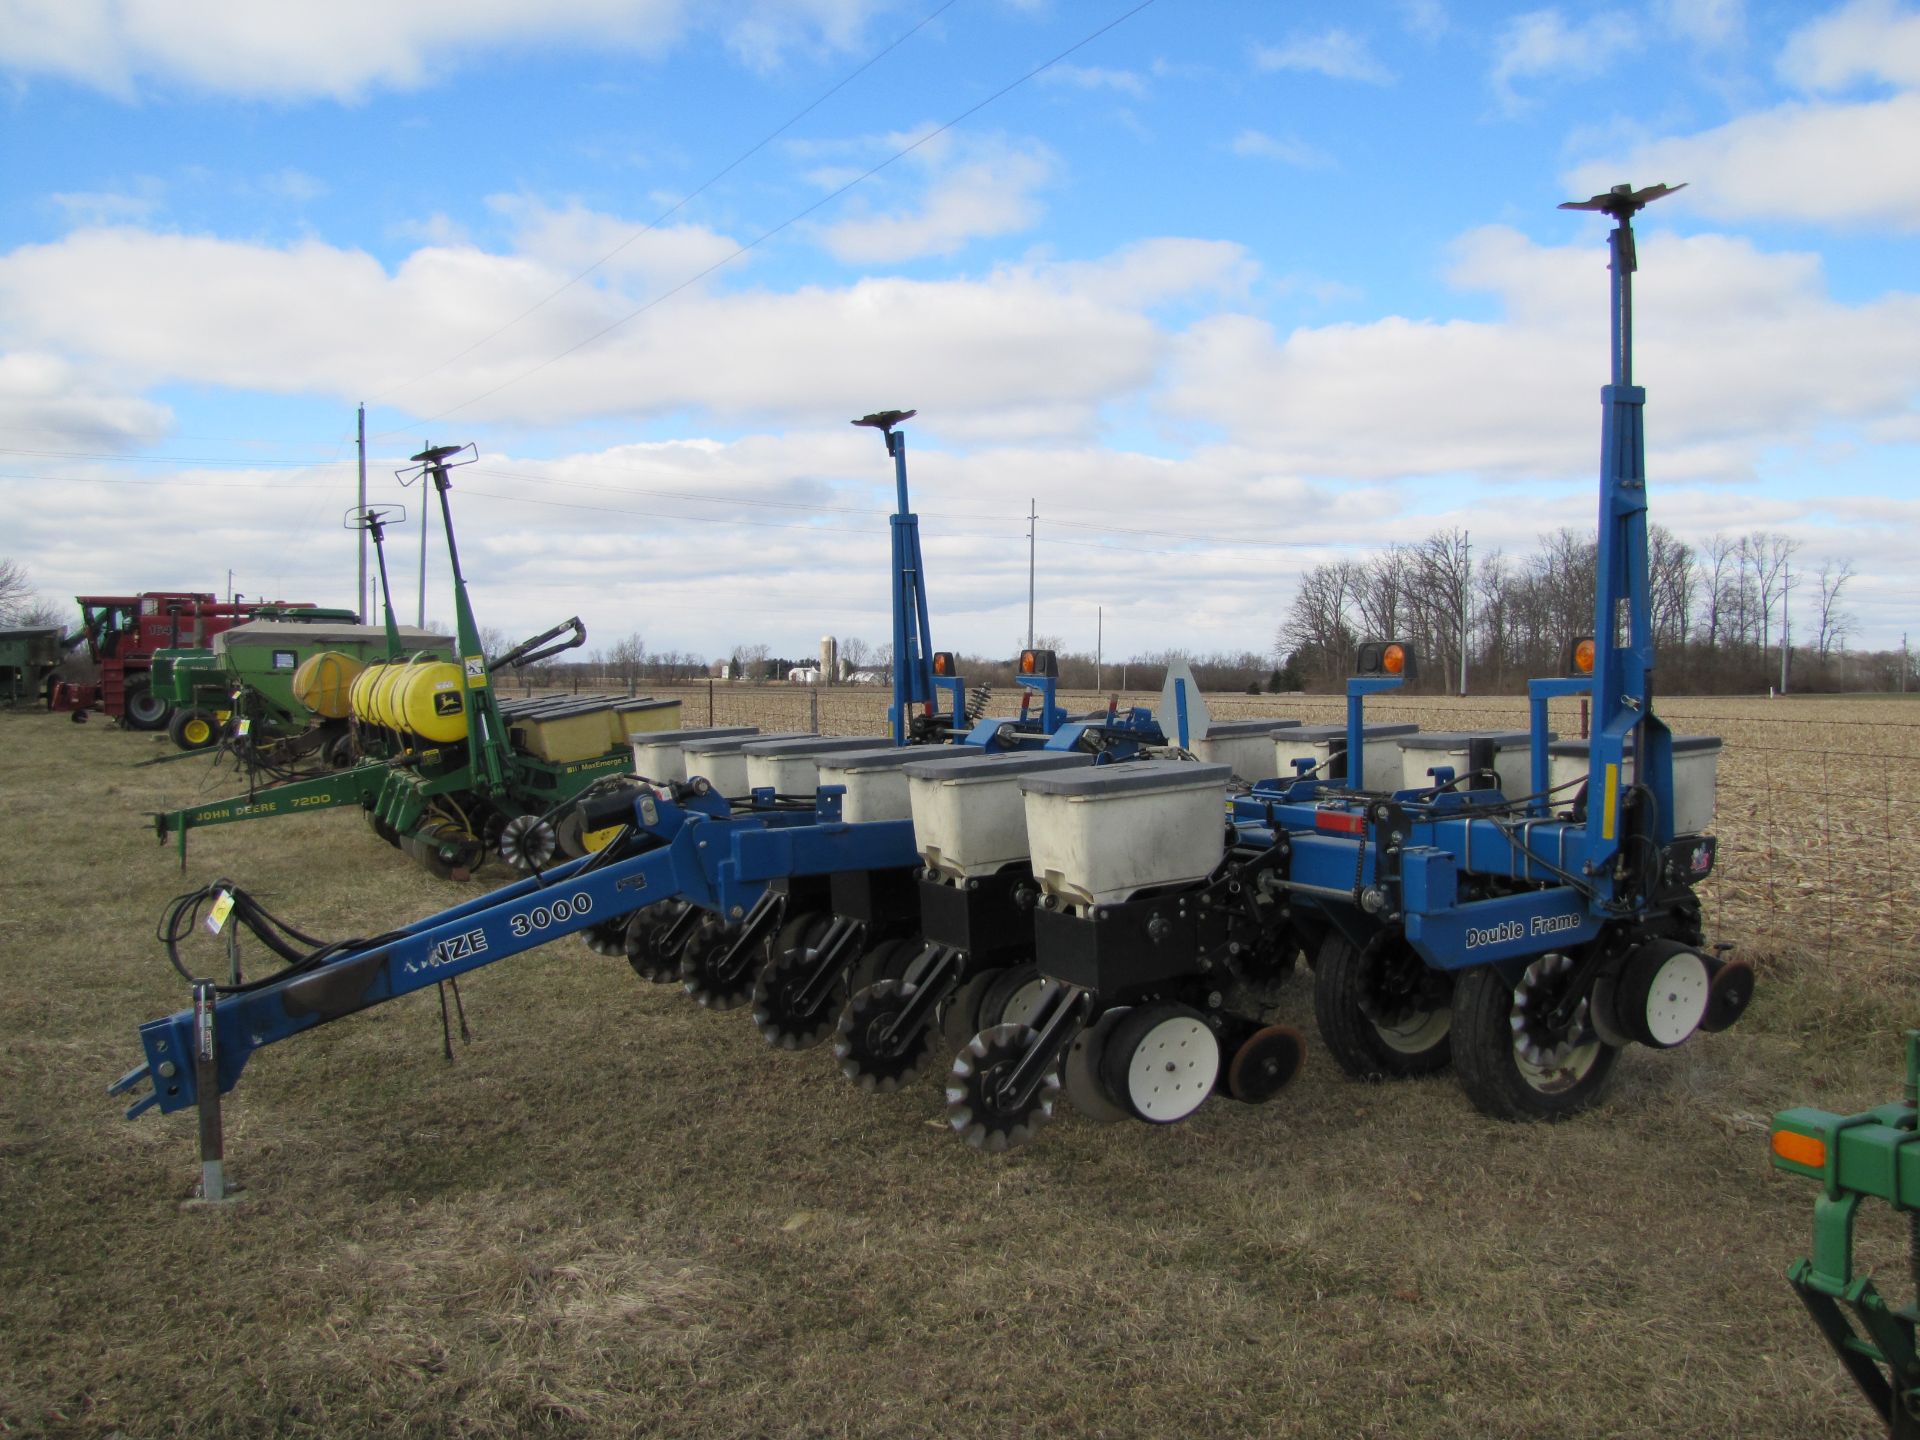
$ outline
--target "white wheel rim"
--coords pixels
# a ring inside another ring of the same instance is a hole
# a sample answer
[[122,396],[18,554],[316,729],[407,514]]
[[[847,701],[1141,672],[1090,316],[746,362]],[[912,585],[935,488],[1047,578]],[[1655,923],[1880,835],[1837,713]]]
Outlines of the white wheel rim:
[[1415,1013],[1399,1026],[1386,1026],[1376,1022],[1374,1027],[1381,1040],[1389,1048],[1401,1054],[1421,1054],[1431,1049],[1450,1033],[1451,1013],[1450,1008]]
[[1710,994],[1710,978],[1701,957],[1690,951],[1679,951],[1662,964],[1649,988],[1645,1017],[1648,1032],[1660,1046],[1676,1046],[1695,1031],[1705,1014]]
[[1154,1123],[1166,1123],[1184,1118],[1198,1108],[1211,1092],[1219,1070],[1219,1046],[1211,1030],[1203,1021],[1184,1015],[1171,1017],[1153,1026],[1138,1043],[1128,1061],[1127,1084],[1129,1101],[1140,1117]]

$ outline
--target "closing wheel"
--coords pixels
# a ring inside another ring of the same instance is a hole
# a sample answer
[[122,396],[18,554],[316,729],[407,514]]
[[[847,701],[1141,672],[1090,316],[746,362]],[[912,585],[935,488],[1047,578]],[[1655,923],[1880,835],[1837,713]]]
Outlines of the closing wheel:
[[1729,960],[1714,972],[1711,983],[1709,1001],[1699,1028],[1710,1033],[1722,1031],[1734,1024],[1744,1012],[1754,993],[1754,972],[1745,960]]
[[623,949],[628,963],[641,978],[655,984],[677,983],[679,979],[678,953],[664,950],[661,942],[683,902],[668,901],[644,907],[626,919]]
[[978,1028],[982,1030],[1006,1024],[1030,1024],[1037,1013],[1050,983],[1041,974],[1036,964],[1027,963],[1002,969],[981,991],[977,1011]]
[[154,693],[145,680],[137,683],[129,683],[125,691],[124,723],[131,729],[142,731],[153,731],[165,728],[173,707],[165,698]]
[[770,1046],[788,1050],[809,1049],[822,1043],[834,1030],[840,1012],[847,1002],[848,992],[845,974],[836,976],[815,1005],[806,1008],[801,995],[812,976],[817,961],[813,943],[809,943],[776,953],[760,972],[752,987],[753,1020]]
[[[921,938],[916,935],[881,941],[868,949],[852,968],[849,982],[851,991],[855,992],[885,980],[901,981],[918,980],[921,967],[917,963],[927,947]],[[975,1026],[961,1042],[980,1028]]]
[[559,853],[567,859],[579,859],[589,852],[585,840],[584,820],[578,807],[567,809],[553,824],[553,828]]
[[171,740],[180,750],[190,752],[204,749],[213,745],[219,738],[219,727],[213,716],[203,710],[183,710],[175,712],[167,724],[167,732]]
[[1555,1017],[1575,968],[1567,956],[1548,954],[1531,963],[1517,985],[1510,986],[1493,967],[1478,967],[1459,976],[1454,992],[1454,1063],[1463,1089],[1482,1114],[1508,1120],[1557,1120],[1580,1112],[1596,1103],[1620,1051],[1602,1040],[1590,1024],[1584,999],[1564,1021]]
[[1335,930],[1324,938],[1314,963],[1314,1008],[1318,1029],[1328,1051],[1347,1075],[1367,1080],[1427,1074],[1444,1068],[1451,1060],[1451,976],[1426,966],[1401,936],[1384,934],[1362,950]]
[[1103,1047],[1099,1074],[1108,1092],[1134,1116],[1155,1125],[1175,1122],[1193,1113],[1211,1093],[1220,1071],[1220,1049],[1217,1039],[1199,1010],[1168,1001],[1138,1007],[1117,1025]]
[[956,1053],[964,1049],[974,1035],[984,1028],[979,1018],[981,999],[985,989],[1001,972],[998,968],[978,972],[963,982],[946,1003],[941,1013],[941,1038],[945,1049],[950,1053]]
[[1045,1074],[1024,1101],[1005,1095],[1002,1088],[1036,1039],[1036,1032],[1025,1024],[1003,1024],[982,1031],[955,1057],[946,1088],[946,1114],[949,1127],[972,1147],[998,1153],[1025,1143],[1052,1118],[1060,1083],[1057,1067]]
[[934,1027],[926,1024],[907,1034],[889,1038],[888,1030],[917,990],[911,983],[885,978],[856,992],[839,1017],[833,1051],[843,1074],[864,1089],[881,1093],[895,1091],[920,1073],[934,1053]]
[[679,956],[679,973],[684,991],[705,1009],[731,1010],[744,1004],[752,997],[759,967],[750,962],[736,975],[722,977],[715,968],[725,956],[739,932],[739,926],[725,924],[717,916],[702,917],[687,938]]
[[558,851],[558,840],[553,827],[538,815],[524,814],[509,819],[501,831],[497,846],[501,859],[510,867],[523,873],[549,865]]
[[1297,1076],[1305,1057],[1306,1043],[1300,1032],[1290,1026],[1276,1024],[1262,1028],[1246,1039],[1234,1052],[1227,1071],[1227,1091],[1234,1099],[1250,1104],[1260,1104],[1272,1099]]
[[1122,1006],[1107,1010],[1093,1023],[1082,1029],[1072,1042],[1062,1066],[1063,1090],[1074,1109],[1091,1120],[1102,1124],[1113,1123],[1132,1118],[1132,1112],[1109,1091],[1100,1073],[1100,1066],[1107,1042],[1116,1026],[1131,1013],[1131,1007]]

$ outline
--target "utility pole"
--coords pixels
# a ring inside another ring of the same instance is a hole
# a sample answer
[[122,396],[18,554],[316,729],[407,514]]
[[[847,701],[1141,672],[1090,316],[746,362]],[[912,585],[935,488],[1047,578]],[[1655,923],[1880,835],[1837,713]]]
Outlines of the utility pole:
[[1910,665],[1910,658],[1907,633],[1903,631],[1902,644],[1902,661],[1900,679],[1900,693],[1905,694],[1907,686],[1907,678]]
[[[358,462],[358,512],[364,515],[367,502],[365,407],[363,401],[358,408],[357,440]],[[363,525],[359,528],[358,581],[356,609],[361,625],[366,623],[367,609],[367,530]]]
[[1103,651],[1103,607],[1096,607],[1096,680],[1095,691],[1101,690],[1101,675]]
[[1037,525],[1037,504],[1030,496],[1029,535],[1029,607],[1027,633],[1027,646],[1030,650],[1034,644],[1035,547],[1035,536]]

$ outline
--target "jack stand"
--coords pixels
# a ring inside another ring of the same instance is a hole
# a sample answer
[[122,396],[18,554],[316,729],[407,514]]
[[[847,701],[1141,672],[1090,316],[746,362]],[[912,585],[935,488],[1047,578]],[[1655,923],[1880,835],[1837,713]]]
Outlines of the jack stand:
[[239,1187],[228,1182],[224,1166],[223,1127],[215,1034],[216,986],[210,981],[196,981],[193,986],[193,1000],[198,1127],[202,1176],[197,1193],[182,1203],[183,1210],[237,1204]]

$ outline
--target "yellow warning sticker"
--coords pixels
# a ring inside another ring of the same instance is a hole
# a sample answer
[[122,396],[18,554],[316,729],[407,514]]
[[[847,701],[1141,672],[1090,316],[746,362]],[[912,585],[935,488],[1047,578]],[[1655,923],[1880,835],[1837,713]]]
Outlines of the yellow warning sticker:
[[1611,763],[1606,766],[1605,775],[1605,791],[1602,822],[1602,838],[1608,840],[1615,838],[1617,811],[1619,765]]
[[223,890],[218,893],[206,917],[205,923],[209,931],[215,935],[219,934],[232,910],[234,903],[232,893]]

